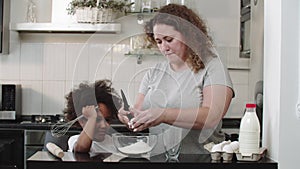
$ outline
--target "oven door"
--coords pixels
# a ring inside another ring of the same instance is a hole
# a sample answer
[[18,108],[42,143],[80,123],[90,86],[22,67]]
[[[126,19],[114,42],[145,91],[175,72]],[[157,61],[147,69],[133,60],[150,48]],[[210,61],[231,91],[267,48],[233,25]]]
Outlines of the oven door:
[[24,131],[22,130],[1,130],[0,128],[0,136],[1,134],[0,143],[0,168],[3,169],[14,169],[12,168],[20,169],[24,169]]
[[25,130],[25,159],[27,159],[35,153],[35,152],[40,151],[43,149],[45,139],[45,135],[46,131],[42,130]]

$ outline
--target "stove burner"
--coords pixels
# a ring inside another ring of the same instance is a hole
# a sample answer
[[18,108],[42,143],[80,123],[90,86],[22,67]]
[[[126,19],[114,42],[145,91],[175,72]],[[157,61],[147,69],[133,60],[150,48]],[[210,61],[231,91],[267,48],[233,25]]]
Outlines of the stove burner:
[[60,122],[64,121],[64,117],[60,115],[32,115],[31,118],[31,122],[34,123],[56,123],[60,121]]

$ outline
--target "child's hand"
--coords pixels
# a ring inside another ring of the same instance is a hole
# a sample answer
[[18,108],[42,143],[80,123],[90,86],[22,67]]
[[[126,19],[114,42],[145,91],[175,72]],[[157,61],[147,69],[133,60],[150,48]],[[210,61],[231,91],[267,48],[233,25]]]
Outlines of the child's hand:
[[92,118],[96,119],[97,117],[97,113],[94,105],[90,105],[92,106],[87,106],[83,107],[82,112],[85,118],[89,119]]

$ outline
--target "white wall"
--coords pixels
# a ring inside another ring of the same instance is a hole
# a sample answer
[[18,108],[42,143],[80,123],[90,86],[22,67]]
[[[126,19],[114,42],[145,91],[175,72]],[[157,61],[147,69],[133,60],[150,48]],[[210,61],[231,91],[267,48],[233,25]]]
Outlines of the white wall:
[[[52,4],[52,0],[32,0],[36,5],[36,18],[37,22],[50,22],[51,20]],[[16,1],[14,0],[10,0],[11,2],[11,9],[12,7],[11,14],[11,20],[15,22],[25,22],[26,20],[27,8],[27,4],[28,0],[20,0]]]
[[265,51],[264,53],[265,57],[264,66],[264,110],[263,121],[264,125],[263,132],[263,145],[267,146],[271,158],[278,159],[279,132],[279,128],[280,90],[280,84],[281,78],[280,74],[281,64],[280,65],[281,57],[281,23],[281,7],[279,1],[281,0],[276,0],[276,3],[266,0],[265,3],[265,42],[264,47]]
[[258,81],[263,80],[263,74],[264,52],[264,4],[264,0],[258,0],[256,4],[255,5],[253,0],[251,2],[251,36],[250,40],[251,46],[251,51],[250,62],[249,64],[251,68],[249,71],[249,79],[248,83],[249,87],[248,92],[249,90],[249,100],[253,100],[255,97],[254,93],[255,89],[255,86]]
[[[142,73],[140,71],[150,66],[163,59],[162,57],[144,57],[141,65],[136,63],[136,58],[132,57],[124,57],[124,53],[127,53],[129,49],[129,37],[138,34],[142,32],[142,27],[137,24],[135,15],[130,17],[124,17],[119,20],[122,24],[122,33],[113,35],[107,34],[64,34],[20,33],[11,31],[10,50],[10,55],[1,55],[0,60],[0,83],[18,83],[22,84],[23,92],[23,104],[22,111],[23,115],[38,114],[55,114],[60,113],[64,106],[64,95],[75,85],[84,80],[94,81],[96,79],[108,78],[113,80],[113,84],[117,89],[122,88],[126,88],[130,94],[130,101],[133,102]],[[189,0],[189,3],[207,22],[221,58],[225,64],[233,68],[237,68],[249,65],[249,60],[237,60],[239,48],[239,0],[228,0],[224,1],[214,0]],[[233,101],[226,116],[229,117],[241,117],[242,115],[245,103],[252,100],[249,96],[248,92],[249,70],[230,70],[230,72],[236,92],[236,96]],[[51,0],[42,0],[44,1],[33,0],[37,6],[37,22],[51,22],[53,16],[51,11],[53,3]],[[25,22],[26,18],[26,4],[27,0],[11,0],[11,22]],[[52,1],[58,3],[59,0]]]
[[264,128],[263,145],[268,147],[268,155],[275,160],[279,162],[279,168],[283,169],[287,168],[292,169],[297,169],[299,168],[297,160],[299,160],[298,152],[300,148],[299,144],[300,140],[300,135],[299,131],[300,125],[300,120],[296,115],[296,106],[299,90],[299,61],[300,55],[299,51],[300,29],[299,25],[300,17],[300,2],[297,0],[292,0],[288,1],[284,0],[266,0],[265,7],[265,45],[264,80],[265,84],[264,89],[265,93],[264,112]]

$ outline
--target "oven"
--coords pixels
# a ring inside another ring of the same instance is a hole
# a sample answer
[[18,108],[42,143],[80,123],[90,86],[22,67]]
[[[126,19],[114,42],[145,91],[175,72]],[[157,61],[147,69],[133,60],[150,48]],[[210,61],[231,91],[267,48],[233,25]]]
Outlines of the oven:
[[24,131],[24,163],[26,169],[26,160],[38,151],[43,151],[44,149],[44,145],[47,133],[50,132],[50,126],[55,123],[62,119],[62,115],[32,115],[28,116],[24,116],[22,117],[23,121],[21,122],[21,126],[25,128]]
[[72,129],[72,127],[65,136],[60,137],[56,137],[52,136],[50,129],[51,125],[52,125],[58,122],[62,122],[65,120],[63,115],[32,115],[29,117],[27,117],[27,121],[23,121],[21,124],[26,128],[24,131],[24,151],[25,159],[27,159],[32,156],[32,155],[38,151],[46,151],[46,149],[45,144],[48,142],[52,142],[59,146],[65,151],[67,151],[68,147],[67,146],[67,142],[70,136],[75,134],[79,134],[81,130],[77,129]]
[[0,141],[0,168],[3,169],[24,169],[24,142],[24,131],[22,130],[11,130],[3,129],[5,130],[0,129],[0,136],[1,134]]
[[69,131],[65,136],[59,137],[53,137],[49,129],[26,129],[24,134],[25,136],[24,143],[25,169],[26,167],[26,160],[38,151],[47,151],[46,147],[45,146],[46,143],[51,142],[57,145],[63,149],[65,151],[69,150],[68,149],[68,145],[67,143],[70,136],[75,134],[79,134],[81,132],[77,130],[75,131]]
[[25,159],[27,159],[35,153],[35,152],[43,150],[43,148],[45,140],[45,135],[47,131],[45,130],[24,130],[24,149]]

